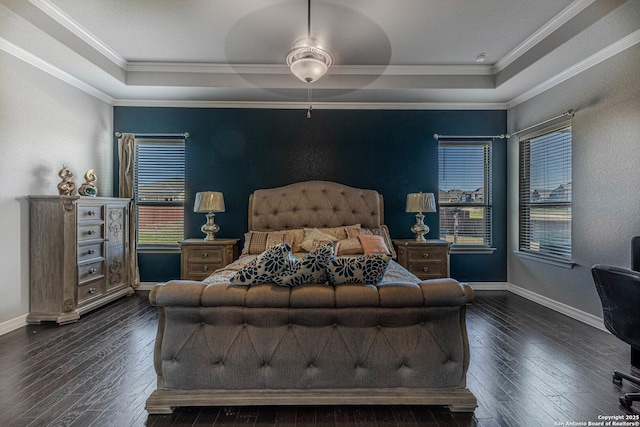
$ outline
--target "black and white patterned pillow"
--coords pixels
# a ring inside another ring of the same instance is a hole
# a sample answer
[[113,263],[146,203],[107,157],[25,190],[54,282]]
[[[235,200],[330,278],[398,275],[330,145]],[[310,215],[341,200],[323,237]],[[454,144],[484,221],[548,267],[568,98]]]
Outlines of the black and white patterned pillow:
[[236,273],[230,280],[231,283],[238,285],[246,285],[248,286],[257,284],[274,282],[276,277],[284,271],[295,265],[298,261],[291,251],[291,246],[287,243],[280,243],[280,244],[272,246],[263,252],[248,264]]
[[291,287],[311,283],[316,283],[323,284],[328,282],[327,267],[334,255],[333,244],[334,243],[330,242],[321,246],[310,252],[301,258],[298,263],[287,269],[275,278],[275,283],[281,286],[289,286]]
[[339,257],[332,259],[328,266],[327,270],[329,278],[329,283],[333,285],[353,283],[360,283],[377,285],[382,282],[390,260],[391,256],[384,254],[375,254],[373,255],[363,255],[355,257]]

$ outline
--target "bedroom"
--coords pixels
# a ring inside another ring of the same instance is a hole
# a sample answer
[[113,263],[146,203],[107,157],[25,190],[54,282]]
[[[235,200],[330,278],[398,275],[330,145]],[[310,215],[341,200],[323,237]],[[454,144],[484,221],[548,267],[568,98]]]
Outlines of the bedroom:
[[[222,227],[221,237],[239,237],[246,225],[246,196],[255,188],[273,186],[309,178],[331,179],[358,187],[376,188],[389,199],[386,216],[395,237],[409,237],[413,216],[404,212],[402,201],[408,192],[435,189],[436,145],[432,134],[496,134],[522,129],[570,109],[577,110],[573,120],[574,146],[573,258],[577,265],[572,270],[524,259],[513,253],[517,246],[517,144],[513,141],[496,141],[494,159],[497,212],[494,218],[494,240],[498,250],[492,255],[452,255],[452,274],[481,286],[506,289],[592,324],[602,316],[588,268],[598,262],[628,267],[630,237],[640,233],[640,200],[634,194],[640,183],[638,139],[640,123],[638,63],[638,1],[629,1],[563,2],[567,5],[601,7],[606,15],[562,45],[576,51],[592,42],[592,53],[579,52],[584,57],[564,66],[554,84],[525,100],[510,98],[501,102],[425,103],[402,108],[371,103],[348,109],[321,105],[321,88],[314,89],[315,107],[311,120],[306,120],[306,91],[299,90],[295,109],[271,108],[218,108],[215,104],[145,101],[106,101],[92,85],[92,79],[68,81],[64,63],[84,54],[91,59],[84,63],[90,73],[101,66],[116,74],[123,71],[82,43],[75,52],[44,36],[49,32],[72,45],[78,40],[65,32],[41,11],[8,0],[0,3],[0,24],[2,77],[0,94],[2,141],[2,236],[3,299],[0,303],[0,331],[5,333],[23,326],[29,309],[29,250],[26,194],[56,194],[57,172],[63,162],[68,162],[79,178],[86,169],[96,169],[99,194],[112,195],[115,187],[115,132],[191,132],[190,143],[203,145],[204,155],[193,160],[198,166],[193,172],[194,191],[207,190],[204,183],[220,180],[229,210],[216,216]],[[220,157],[206,158],[213,151],[209,143],[223,120],[231,132],[238,129],[252,151],[264,144],[280,144],[282,151],[270,151],[269,164],[252,171],[251,181],[234,179],[235,167],[221,162]],[[300,141],[318,151],[318,159],[331,161],[306,170],[296,169],[286,156],[289,152],[305,148]],[[189,237],[198,237],[202,214],[187,214]],[[153,262],[151,270],[157,272],[160,266],[179,264],[179,255]],[[602,55],[576,69],[571,67],[599,51]],[[437,231],[437,214],[427,214],[427,222]],[[164,280],[164,277],[143,276],[142,281]],[[354,146],[345,146],[343,138],[352,138]],[[374,161],[384,159],[383,166],[375,166]],[[50,2],[64,9],[65,2]]]

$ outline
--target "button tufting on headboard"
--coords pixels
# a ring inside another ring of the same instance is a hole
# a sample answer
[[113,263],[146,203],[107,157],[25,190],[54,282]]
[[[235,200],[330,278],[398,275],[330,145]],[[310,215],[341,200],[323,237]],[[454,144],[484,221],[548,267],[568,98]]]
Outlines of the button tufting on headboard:
[[382,196],[375,190],[358,189],[336,183],[323,181],[309,181],[288,185],[284,187],[257,190],[250,196],[249,213],[249,226],[251,231],[260,231],[284,229],[286,223],[286,228],[333,227],[360,223],[363,227],[376,227],[383,223],[383,215]]

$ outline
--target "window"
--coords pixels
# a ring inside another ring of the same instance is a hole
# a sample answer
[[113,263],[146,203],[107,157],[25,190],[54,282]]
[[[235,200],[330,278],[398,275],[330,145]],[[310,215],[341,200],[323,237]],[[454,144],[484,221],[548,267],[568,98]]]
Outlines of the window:
[[520,160],[519,251],[561,261],[570,261],[571,257],[572,183],[572,137],[571,126],[545,132],[520,139]]
[[488,248],[492,245],[491,234],[491,162],[492,141],[440,141],[438,151],[439,177],[439,194],[440,238],[454,243],[452,248]]
[[184,238],[185,171],[185,140],[163,140],[137,139],[136,144],[134,181],[137,212],[137,241],[139,249],[147,249],[178,248],[178,242]]

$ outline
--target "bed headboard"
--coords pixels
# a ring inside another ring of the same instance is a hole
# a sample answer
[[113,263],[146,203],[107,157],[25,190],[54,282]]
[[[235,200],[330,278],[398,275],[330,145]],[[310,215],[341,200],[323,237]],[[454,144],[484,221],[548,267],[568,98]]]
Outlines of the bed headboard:
[[328,181],[307,181],[276,188],[256,190],[249,199],[248,231],[262,231],[318,227],[333,227],[356,224],[360,224],[364,227],[371,228],[376,227],[384,223],[383,212],[383,197],[376,190],[359,189]]

